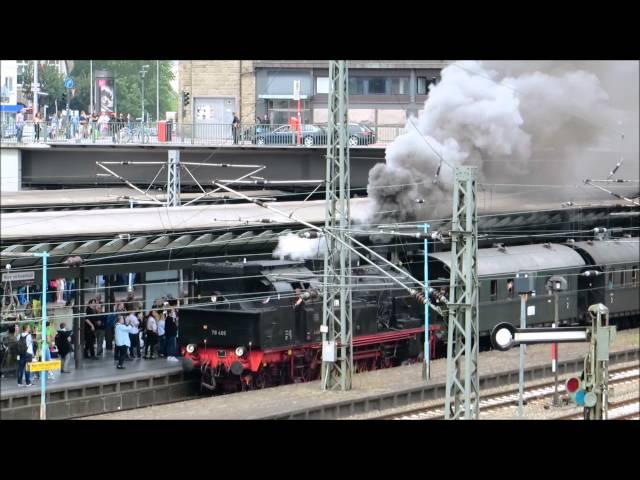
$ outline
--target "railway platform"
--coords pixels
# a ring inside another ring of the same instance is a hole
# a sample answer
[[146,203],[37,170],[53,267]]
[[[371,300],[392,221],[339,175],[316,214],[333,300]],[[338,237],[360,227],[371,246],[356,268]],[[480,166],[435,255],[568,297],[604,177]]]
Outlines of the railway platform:
[[[83,368],[78,370],[72,369],[70,374],[55,372],[53,380],[46,380],[47,419],[64,419],[134,408],[196,397],[200,391],[197,377],[184,374],[180,363],[173,363],[163,359],[148,360],[140,359],[125,362],[125,370],[115,369],[115,361],[112,352],[107,352],[105,356],[98,360],[85,360]],[[5,373],[0,384],[0,419],[38,419],[40,412],[40,381],[32,381],[33,387],[18,387],[15,373]]]
[[[443,397],[445,392],[446,358],[432,361],[430,381],[424,382],[421,378],[421,365],[411,365],[357,374],[353,379],[353,389],[347,392],[321,392],[319,381],[197,399],[174,404],[163,405],[90,417],[96,419],[197,419],[201,420],[258,419],[338,419],[373,410],[396,407]],[[480,390],[516,383],[518,379],[518,350],[514,349],[506,352],[494,351],[481,352],[479,360]],[[619,332],[611,348],[611,364],[635,361],[640,357],[639,329],[632,329]],[[533,345],[527,347],[525,373],[525,382],[551,376],[550,345]],[[561,377],[580,370],[589,347],[587,343],[559,345],[559,372]]]

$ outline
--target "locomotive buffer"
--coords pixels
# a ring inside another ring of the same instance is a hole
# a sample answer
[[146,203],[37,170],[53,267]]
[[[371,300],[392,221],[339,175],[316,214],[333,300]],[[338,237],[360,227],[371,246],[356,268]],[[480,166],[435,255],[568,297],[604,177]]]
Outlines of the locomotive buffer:
[[516,328],[509,323],[504,322],[495,326],[491,334],[491,342],[493,347],[498,350],[505,351],[513,347],[522,345],[548,343],[590,342],[589,352],[584,361],[584,369],[580,376],[569,378],[566,383],[566,389],[572,402],[576,405],[584,406],[584,418],[588,420],[606,419],[608,406],[608,377],[609,345],[615,337],[616,331],[616,326],[609,326],[609,312],[607,307],[602,304],[591,305],[588,310],[592,320],[592,327],[523,328]]

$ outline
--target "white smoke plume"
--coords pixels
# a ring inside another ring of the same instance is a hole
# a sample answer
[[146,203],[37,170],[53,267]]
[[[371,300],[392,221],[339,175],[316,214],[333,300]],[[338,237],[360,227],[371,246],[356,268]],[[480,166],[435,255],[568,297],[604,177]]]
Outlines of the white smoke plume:
[[[386,163],[374,165],[369,174],[368,195],[372,201],[369,219],[388,221],[416,220],[416,206],[422,203],[433,216],[450,214],[450,191],[454,173],[444,162],[454,166],[463,164],[478,166],[478,181],[526,178],[530,173],[557,181],[559,176],[574,176],[579,169],[580,150],[598,143],[605,135],[612,123],[612,108],[609,98],[596,73],[608,72],[607,67],[599,64],[588,70],[586,64],[571,65],[560,62],[487,62],[464,61],[455,63],[442,70],[440,82],[431,88],[422,114],[417,118],[409,118],[404,131],[386,150]],[[544,149],[552,151],[553,170],[532,161]],[[624,64],[637,91],[637,63],[634,68]]]
[[295,234],[288,234],[279,237],[278,245],[273,253],[273,257],[281,259],[301,260],[319,258],[323,256],[326,250],[326,241],[324,237],[313,239],[302,238]]

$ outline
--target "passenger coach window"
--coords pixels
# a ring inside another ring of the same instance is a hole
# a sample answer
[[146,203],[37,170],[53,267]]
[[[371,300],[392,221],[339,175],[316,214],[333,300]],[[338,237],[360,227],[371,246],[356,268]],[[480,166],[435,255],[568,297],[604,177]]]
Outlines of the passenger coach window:
[[638,268],[637,266],[633,266],[631,272],[631,281],[633,285],[634,286],[638,286],[639,282],[638,281]]
[[621,270],[620,273],[620,285],[623,286],[625,285],[626,279],[626,272],[625,270]]
[[513,279],[508,279],[507,282],[507,294],[508,298],[513,298]]
[[493,301],[497,300],[497,280],[491,280],[490,285],[490,299]]

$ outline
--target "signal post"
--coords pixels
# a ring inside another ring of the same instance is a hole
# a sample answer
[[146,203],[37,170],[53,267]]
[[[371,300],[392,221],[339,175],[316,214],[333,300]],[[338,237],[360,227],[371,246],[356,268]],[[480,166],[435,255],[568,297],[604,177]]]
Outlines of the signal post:
[[616,326],[609,326],[609,312],[607,307],[602,304],[595,304],[588,308],[592,321],[592,327],[522,328],[518,329],[509,323],[501,323],[495,326],[491,334],[491,343],[495,349],[505,351],[513,347],[530,344],[553,343],[590,342],[589,352],[584,361],[584,370],[580,375],[569,378],[564,386],[573,405],[584,406],[584,420],[598,420],[607,418],[608,402],[608,379],[609,345],[615,337],[616,331]]

